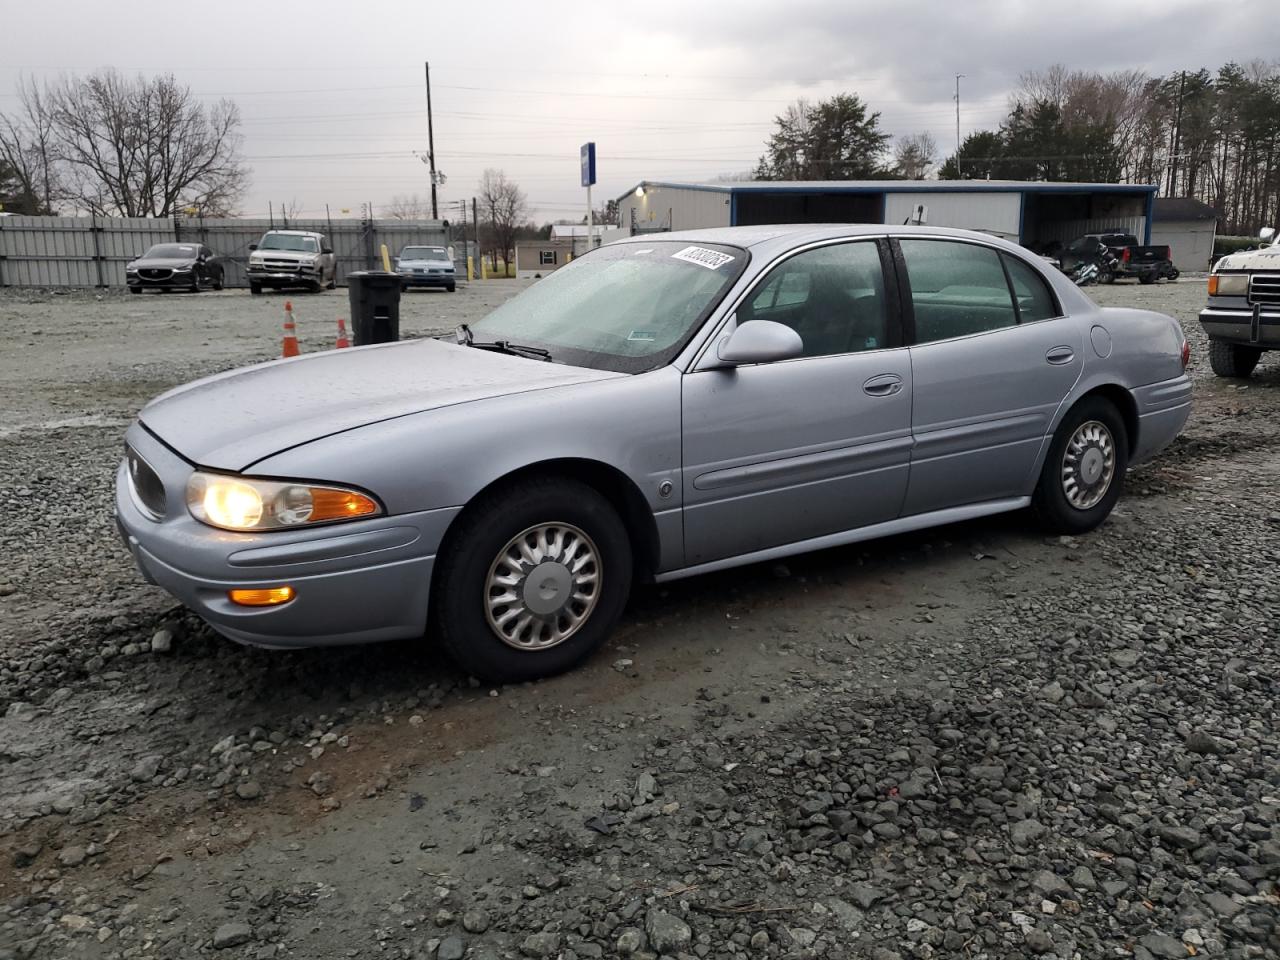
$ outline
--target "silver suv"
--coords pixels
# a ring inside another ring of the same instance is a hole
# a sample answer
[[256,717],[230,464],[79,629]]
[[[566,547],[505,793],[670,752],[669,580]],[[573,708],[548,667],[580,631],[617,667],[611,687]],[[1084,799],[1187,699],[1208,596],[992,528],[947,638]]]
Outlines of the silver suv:
[[247,272],[251,294],[258,295],[265,287],[278,288],[300,287],[316,291],[335,288],[336,283],[336,258],[324,235],[312,232],[289,230],[271,230],[264,234],[259,243],[251,245]]

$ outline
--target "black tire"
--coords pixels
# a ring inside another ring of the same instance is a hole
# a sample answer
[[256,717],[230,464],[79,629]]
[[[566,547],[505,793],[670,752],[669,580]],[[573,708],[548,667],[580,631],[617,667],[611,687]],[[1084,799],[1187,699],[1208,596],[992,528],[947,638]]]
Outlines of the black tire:
[[132,294],[140,294],[143,292],[141,287],[129,287],[129,292]]
[[223,288],[223,278],[224,276],[222,272],[218,272],[215,276],[212,285],[212,289],[215,291],[221,291]]
[[262,286],[258,283],[251,282],[249,284],[249,288],[251,295],[257,296],[262,294]]
[[456,284],[449,284],[446,288],[447,292],[451,293],[455,292],[456,288]]
[[1176,281],[1180,276],[1180,272],[1177,268],[1173,268],[1167,273],[1166,278],[1170,281]]
[[[1099,396],[1085,397],[1069,411],[1060,424],[1046,457],[1034,495],[1032,506],[1042,525],[1054,533],[1077,535],[1090,531],[1102,523],[1110,513],[1121,494],[1128,463],[1129,437],[1122,416],[1112,403]],[[1111,443],[1112,463],[1111,475],[1097,502],[1085,507],[1074,505],[1067,496],[1065,455],[1076,431],[1087,424],[1097,424],[1103,428]]]
[[1252,374],[1260,359],[1262,350],[1258,348],[1211,339],[1209,343],[1209,356],[1211,369],[1217,376],[1227,378],[1247,378]]
[[1140,283],[1144,285],[1149,285],[1155,283],[1157,278],[1156,274],[1151,272],[1140,274]]
[[[524,480],[496,489],[469,505],[444,543],[436,569],[432,601],[432,623],[443,647],[464,671],[491,682],[520,682],[562,673],[583,661],[607,638],[625,605],[632,581],[632,552],[626,528],[608,500],[592,487],[571,478],[550,476]],[[485,591],[491,568],[514,538],[538,524],[567,524],[578,528],[594,544],[598,562],[598,594],[584,621],[561,642],[540,650],[517,649],[501,639],[486,617]]]
[[1097,283],[1102,284],[1109,285],[1114,283],[1115,277],[1112,271],[1108,268],[1103,268],[1099,271]]

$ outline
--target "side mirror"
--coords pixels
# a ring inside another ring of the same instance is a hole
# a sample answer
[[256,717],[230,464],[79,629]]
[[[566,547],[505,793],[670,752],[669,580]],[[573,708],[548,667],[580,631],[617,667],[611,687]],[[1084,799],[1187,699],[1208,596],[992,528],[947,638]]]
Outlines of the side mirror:
[[258,243],[251,243],[248,248],[250,252],[258,250]]
[[1272,227],[1265,227],[1260,230],[1259,239],[1265,242],[1273,239],[1276,235],[1276,229]]
[[767,363],[799,357],[803,352],[803,341],[795,330],[783,324],[766,320],[752,320],[743,323],[721,341],[717,350],[717,357],[723,362],[734,365]]
[[325,255],[330,255],[334,252],[332,248],[326,247],[321,248],[321,253]]

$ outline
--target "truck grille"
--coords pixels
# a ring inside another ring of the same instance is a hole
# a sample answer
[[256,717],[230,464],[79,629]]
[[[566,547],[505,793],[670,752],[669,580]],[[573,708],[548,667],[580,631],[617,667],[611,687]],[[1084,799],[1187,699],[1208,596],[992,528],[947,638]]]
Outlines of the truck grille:
[[167,505],[164,485],[155,471],[131,446],[126,446],[126,462],[131,487],[141,507],[154,519],[158,520],[164,517]]
[[265,258],[263,262],[266,269],[273,272],[297,272],[299,268],[298,262],[293,260]]
[[1266,306],[1280,306],[1280,275],[1267,275],[1253,274],[1250,279],[1248,303]]

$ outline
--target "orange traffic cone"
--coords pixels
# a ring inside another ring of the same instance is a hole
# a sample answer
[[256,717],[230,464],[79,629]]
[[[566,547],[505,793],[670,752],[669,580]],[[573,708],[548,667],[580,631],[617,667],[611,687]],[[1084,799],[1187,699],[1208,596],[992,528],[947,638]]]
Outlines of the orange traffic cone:
[[339,317],[337,321],[338,325],[338,331],[335,349],[349,348],[351,345],[347,335],[344,318]]
[[284,331],[282,347],[282,357],[286,358],[299,356],[299,347],[296,335],[296,330],[293,317],[291,301],[285,301],[285,312]]

